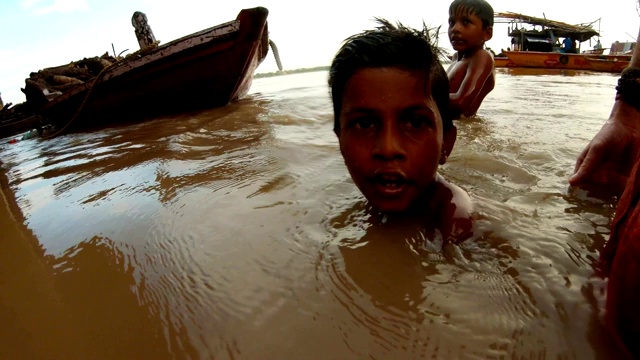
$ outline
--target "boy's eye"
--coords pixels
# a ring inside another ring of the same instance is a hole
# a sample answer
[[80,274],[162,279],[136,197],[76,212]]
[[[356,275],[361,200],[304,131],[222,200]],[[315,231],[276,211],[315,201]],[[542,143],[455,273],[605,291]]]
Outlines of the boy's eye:
[[419,129],[430,126],[432,123],[431,119],[429,117],[422,115],[412,115],[408,117],[403,122],[406,127],[412,129]]
[[361,118],[356,118],[348,121],[348,127],[351,128],[362,129],[364,130],[372,128],[375,124],[375,120],[367,117],[359,117]]

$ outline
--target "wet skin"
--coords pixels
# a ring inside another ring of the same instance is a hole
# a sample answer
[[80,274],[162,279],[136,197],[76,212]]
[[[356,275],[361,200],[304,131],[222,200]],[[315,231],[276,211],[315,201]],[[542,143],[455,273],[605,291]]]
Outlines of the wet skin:
[[[439,110],[431,95],[426,90],[424,73],[393,68],[365,68],[357,71],[350,79],[345,87],[340,115],[340,129],[337,133],[343,158],[354,182],[373,207],[385,213],[404,213],[411,211],[438,215],[435,222],[446,227],[443,233],[446,237],[453,231],[471,228],[470,216],[471,208],[468,194],[458,187],[447,182],[437,174],[438,165],[445,163],[455,141],[456,130],[453,126],[444,132]],[[465,218],[468,222],[461,226],[454,218]]]
[[450,83],[450,95],[451,105],[457,113],[467,116],[471,116],[475,114],[486,96],[495,87],[494,61],[491,53],[483,49],[485,42],[492,38],[492,27],[483,28],[482,21],[479,17],[464,7],[459,7],[454,14],[450,14],[449,21],[448,34],[453,48],[456,52],[453,57],[453,61],[447,72]]

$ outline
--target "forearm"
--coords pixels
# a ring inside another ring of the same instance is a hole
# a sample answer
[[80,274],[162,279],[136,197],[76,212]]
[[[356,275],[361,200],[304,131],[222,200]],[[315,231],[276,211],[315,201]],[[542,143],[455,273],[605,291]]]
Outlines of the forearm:
[[634,135],[640,138],[640,111],[633,106],[627,102],[617,97],[616,99],[610,113],[607,123],[617,123],[623,125],[628,131],[632,131]]
[[450,93],[449,95],[449,99],[450,105],[453,109],[460,110],[462,106],[461,97],[459,93]]

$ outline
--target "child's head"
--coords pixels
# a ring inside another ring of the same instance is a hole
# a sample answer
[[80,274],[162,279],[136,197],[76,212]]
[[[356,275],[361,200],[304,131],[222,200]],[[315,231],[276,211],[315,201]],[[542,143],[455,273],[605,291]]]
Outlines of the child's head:
[[449,9],[448,32],[452,47],[457,51],[463,51],[477,49],[481,49],[485,42],[492,38],[494,19],[494,12],[492,7],[484,0],[454,0],[451,4]]
[[459,13],[463,13],[469,16],[477,16],[481,20],[483,28],[492,27],[494,24],[494,11],[490,4],[484,0],[455,0],[450,4],[449,13],[449,17],[454,16]]
[[433,30],[425,28],[419,30],[406,27],[402,24],[394,25],[383,19],[376,19],[381,26],[349,37],[335,56],[330,69],[329,82],[334,112],[334,131],[339,135],[340,127],[340,114],[345,88],[350,78],[359,70],[366,68],[382,68],[397,67],[422,73],[425,87],[425,96],[432,96],[436,103],[445,128],[453,127],[452,118],[448,116],[449,90],[449,81],[446,73],[439,59],[443,52],[437,46],[437,29]]
[[396,212],[405,211],[427,196],[435,181],[438,164],[444,164],[455,142],[456,132],[449,109],[449,83],[446,73],[439,60],[440,52],[428,29],[418,30],[406,27],[401,24],[395,26],[385,20],[379,19],[380,27],[349,37],[336,55],[331,66],[329,80],[334,111],[334,130],[339,139],[341,152],[354,182],[373,206],[383,211]]

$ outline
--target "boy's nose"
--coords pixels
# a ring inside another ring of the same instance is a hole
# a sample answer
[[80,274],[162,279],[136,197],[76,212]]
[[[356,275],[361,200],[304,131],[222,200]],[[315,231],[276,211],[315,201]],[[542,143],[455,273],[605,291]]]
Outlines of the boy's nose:
[[390,126],[388,127],[384,127],[379,132],[376,139],[376,143],[373,152],[374,158],[382,160],[400,160],[406,158],[406,152],[404,148],[403,142],[396,129]]

